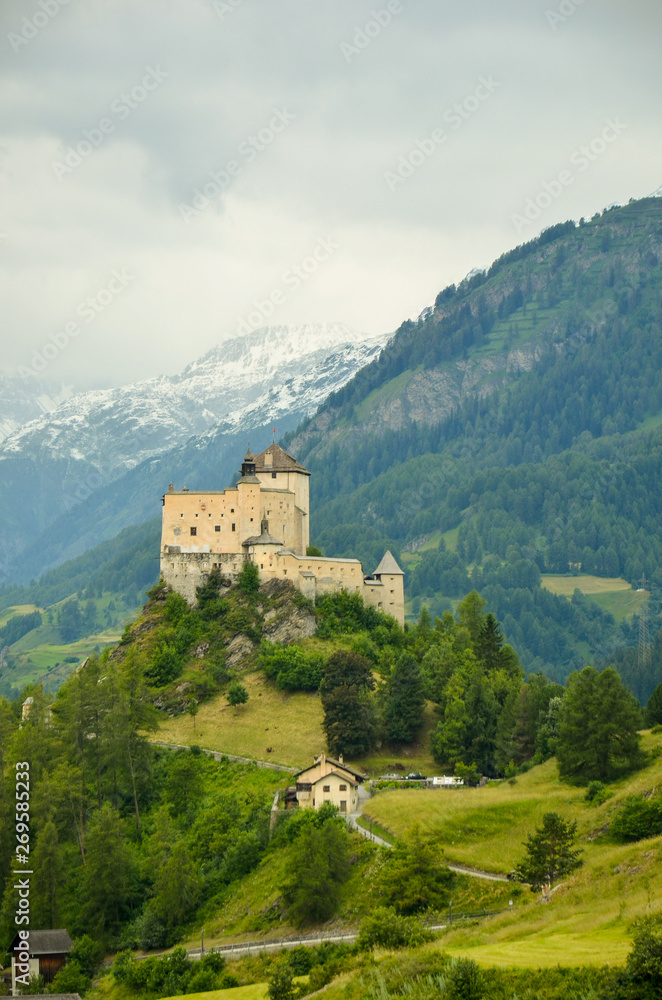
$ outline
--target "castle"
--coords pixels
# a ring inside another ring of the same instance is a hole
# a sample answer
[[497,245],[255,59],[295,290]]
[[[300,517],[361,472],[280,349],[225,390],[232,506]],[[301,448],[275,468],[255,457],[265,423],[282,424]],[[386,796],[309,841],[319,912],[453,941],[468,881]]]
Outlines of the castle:
[[403,572],[390,552],[386,553],[372,575],[365,576],[360,560],[306,555],[309,544],[309,471],[275,442],[258,455],[246,454],[238,483],[221,491],[176,490],[171,483],[163,499],[161,555],[161,574],[165,582],[192,604],[196,601],[196,588],[205,582],[212,570],[219,569],[224,575],[235,581],[245,562],[254,562],[258,569],[261,582],[276,579],[290,580],[304,595],[314,601],[318,595],[344,589],[361,594],[365,602],[393,616],[404,625],[404,601]]

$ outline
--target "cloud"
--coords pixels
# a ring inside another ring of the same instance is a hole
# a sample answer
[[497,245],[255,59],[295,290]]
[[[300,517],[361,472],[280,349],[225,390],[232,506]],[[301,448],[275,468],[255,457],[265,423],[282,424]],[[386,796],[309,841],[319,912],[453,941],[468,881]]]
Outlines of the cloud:
[[[433,300],[440,288],[519,242],[511,216],[563,168],[574,149],[598,135],[608,117],[620,116],[629,128],[547,211],[539,226],[582,215],[658,188],[661,145],[657,124],[661,71],[657,51],[662,12],[653,0],[634,0],[626,9],[616,0],[524,0],[402,1],[398,12],[386,2],[347,0],[245,0],[213,5],[212,0],[140,0],[46,0],[29,3],[8,0],[0,13],[1,190],[0,289],[5,302],[2,365],[12,371],[120,267],[136,275],[134,282],[53,365],[53,376],[80,386],[113,384],[176,369],[233,332],[252,302],[276,288],[284,272],[325,235],[339,243],[333,257],[281,305],[277,322],[341,320],[370,333],[389,331]],[[402,185],[390,190],[384,174],[439,127],[449,136]],[[451,120],[474,93],[481,77],[497,80],[499,87],[455,128]],[[57,11],[23,44],[9,38],[26,32],[44,6]],[[187,221],[181,212],[207,184],[210,195],[203,210]],[[293,119],[266,142],[275,113]],[[68,172],[56,171],[69,149],[81,161]],[[213,196],[211,178],[226,172],[231,179]],[[572,12],[553,26],[548,15],[561,9]],[[160,74],[158,87],[143,86],[149,72]],[[347,60],[345,45],[358,50]]]

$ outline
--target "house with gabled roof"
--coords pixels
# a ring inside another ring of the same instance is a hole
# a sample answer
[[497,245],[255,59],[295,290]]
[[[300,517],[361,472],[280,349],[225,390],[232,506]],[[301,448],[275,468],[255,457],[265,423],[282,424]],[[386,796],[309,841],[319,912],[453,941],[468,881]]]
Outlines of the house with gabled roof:
[[332,802],[343,816],[357,811],[359,802],[358,791],[359,785],[367,778],[364,774],[345,764],[341,755],[338,761],[323,753],[315,757],[313,764],[294,775],[296,782],[296,798],[300,807],[318,809],[326,802]]
[[65,966],[68,953],[73,946],[73,942],[66,929],[54,929],[50,930],[30,930],[27,940],[27,951],[29,955],[29,968],[17,970],[17,953],[19,949],[20,934],[16,934],[9,948],[12,959],[12,995],[18,995],[17,975],[32,977],[42,976],[47,984],[51,983],[59,971]]

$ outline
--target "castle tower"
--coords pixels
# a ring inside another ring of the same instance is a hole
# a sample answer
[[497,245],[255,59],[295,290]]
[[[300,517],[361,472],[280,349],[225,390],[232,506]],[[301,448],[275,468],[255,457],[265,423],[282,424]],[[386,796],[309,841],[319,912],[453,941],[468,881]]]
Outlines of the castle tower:
[[[284,544],[297,555],[305,555],[309,542],[310,535],[309,520],[309,483],[310,473],[292,456],[287,453],[281,446],[274,442],[258,455],[252,457],[254,464],[254,474],[260,482],[267,502],[263,506],[262,518],[266,518],[270,521],[272,534],[284,538]],[[279,520],[279,511],[286,508],[287,501],[282,496],[279,501],[277,494],[293,493],[292,530],[288,530],[286,520]],[[273,495],[266,497],[266,491]]]
[[373,574],[375,581],[383,587],[380,608],[397,619],[400,623],[404,623],[404,573],[391,553],[388,549]]

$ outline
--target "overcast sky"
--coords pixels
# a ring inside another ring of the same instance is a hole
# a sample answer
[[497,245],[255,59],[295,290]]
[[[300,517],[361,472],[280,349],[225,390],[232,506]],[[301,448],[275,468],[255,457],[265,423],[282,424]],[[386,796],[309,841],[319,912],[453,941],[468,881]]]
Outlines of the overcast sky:
[[44,376],[84,387],[106,386],[177,370],[222,340],[262,323],[341,321],[369,335],[387,333],[431,303],[440,289],[559,220],[591,215],[608,205],[647,195],[662,185],[660,121],[662,6],[655,0],[288,0],[3,0],[0,12],[0,187],[0,289],[2,297],[2,368],[9,373],[40,365],[47,344]]

